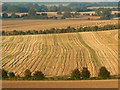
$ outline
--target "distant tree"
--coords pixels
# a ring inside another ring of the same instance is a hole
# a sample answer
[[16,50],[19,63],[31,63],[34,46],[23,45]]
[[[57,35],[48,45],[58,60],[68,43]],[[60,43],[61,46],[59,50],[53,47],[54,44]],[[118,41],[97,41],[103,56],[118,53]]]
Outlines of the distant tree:
[[4,31],[2,31],[2,35],[6,35],[6,32]]
[[74,79],[80,79],[81,78],[81,74],[79,70],[78,69],[74,69],[71,74],[71,78]]
[[2,69],[0,69],[0,81],[2,77]]
[[101,67],[99,71],[99,72],[98,76],[104,78],[110,77],[110,73],[105,67]]
[[47,12],[48,10],[47,6],[43,5],[41,5],[40,7],[39,5],[39,10],[37,11],[42,12]]
[[4,11],[2,12],[7,11],[8,7],[7,6],[3,4],[2,7],[2,11]]
[[10,78],[14,78],[15,76],[14,72],[9,72],[8,75]]
[[62,12],[60,11],[57,12],[58,15],[62,15]]
[[16,18],[16,14],[14,13],[12,13],[11,18]]
[[67,11],[63,13],[63,17],[65,18],[69,18],[72,17],[73,14],[71,12]]
[[90,72],[87,67],[83,67],[83,69],[81,73],[81,75],[83,79],[86,78],[90,78]]
[[8,76],[7,77],[8,72],[4,69],[2,69],[2,76],[3,78],[7,78]]
[[75,12],[74,15],[80,15],[80,13],[79,12]]
[[45,77],[45,75],[40,71],[35,71],[33,74],[33,76],[37,78],[44,79]]
[[36,10],[34,8],[30,8],[28,12],[28,15],[31,16],[35,16],[36,14]]
[[51,12],[57,12],[57,6],[51,6],[47,9]]
[[108,20],[112,18],[112,10],[110,9],[104,8],[100,8],[96,10],[95,11],[96,15],[100,16],[102,18],[100,19],[104,19]]
[[36,9],[38,12],[39,8],[39,4],[35,3],[34,2],[32,8]]
[[7,13],[3,13],[2,16],[2,18],[8,18],[8,14]]
[[27,69],[26,71],[25,69],[24,76],[27,77],[31,77],[31,73],[29,69]]

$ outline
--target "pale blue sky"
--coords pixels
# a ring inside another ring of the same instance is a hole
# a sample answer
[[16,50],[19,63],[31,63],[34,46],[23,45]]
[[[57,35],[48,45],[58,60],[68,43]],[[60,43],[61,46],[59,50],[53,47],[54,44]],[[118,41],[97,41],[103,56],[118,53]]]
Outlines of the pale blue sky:
[[110,2],[114,1],[118,2],[120,0],[2,0],[2,2]]

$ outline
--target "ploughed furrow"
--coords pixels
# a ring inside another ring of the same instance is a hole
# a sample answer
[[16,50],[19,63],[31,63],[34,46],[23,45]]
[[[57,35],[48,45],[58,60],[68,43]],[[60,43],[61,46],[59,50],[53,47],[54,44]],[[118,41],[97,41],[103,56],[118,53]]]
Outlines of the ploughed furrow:
[[[35,52],[35,48],[34,46],[38,44],[36,42],[38,41],[34,39],[36,38],[31,36],[31,40],[28,41],[32,44],[30,45],[28,45],[26,44],[27,49],[24,51],[23,52],[24,55],[22,59],[24,59],[22,61],[24,62],[20,62],[19,66],[20,65],[24,66],[22,68],[18,67],[20,68],[17,68],[21,70],[21,73],[19,74],[23,75],[23,74],[26,69],[30,69],[32,72],[31,68],[28,67],[32,65],[30,64],[34,64],[33,63],[29,64],[29,60],[31,63],[33,59],[34,60],[33,58],[37,57],[36,56],[32,54]],[[38,51],[39,50],[36,51],[37,53]],[[31,49],[31,47],[32,47],[32,48]],[[25,55],[25,53],[26,53],[26,54]],[[24,63],[25,63],[25,64],[24,65]]]
[[[88,49],[82,45],[83,44],[79,41],[78,37],[75,36],[77,35],[72,35],[74,36],[70,38],[71,40],[71,44],[74,46],[72,47],[76,47],[76,56],[75,60],[77,65],[77,68],[80,70],[82,70],[82,67],[88,67],[91,72],[91,76],[95,75],[93,74],[94,70],[93,72],[93,66],[91,65],[93,65],[90,61],[91,59]],[[90,63],[91,63],[91,64],[90,65]]]
[[[63,45],[60,38],[61,35],[56,35],[58,46],[60,49],[60,54],[58,58],[57,65],[57,72],[56,76],[59,76],[63,75],[62,72],[63,68],[62,67],[64,61],[63,58],[64,60],[63,56],[65,55],[65,49],[66,49]],[[58,48],[57,47],[57,49],[58,49]]]
[[[89,51],[91,55],[91,57],[95,67],[96,75],[98,74],[98,71],[101,66],[101,64],[96,54],[96,53],[93,48],[88,45],[89,44],[84,41],[87,40],[82,37],[82,33],[81,33],[79,34],[78,35],[79,41],[87,48],[88,48]],[[88,39],[91,40],[91,38]]]
[[[53,36],[51,36],[52,38],[51,42],[50,43],[51,46],[52,46],[52,50],[54,50],[52,53],[51,57],[49,56],[49,58],[48,59],[50,59],[51,62],[49,62],[48,66],[50,66],[52,68],[50,69],[50,77],[52,75],[52,76],[59,76],[57,74],[60,67],[58,67],[59,66],[58,60],[59,61],[59,57],[61,52],[61,50],[58,44],[57,35],[53,35]],[[46,72],[48,71],[48,69],[46,69]],[[47,65],[46,68],[47,68]],[[53,59],[53,58],[55,58]],[[49,68],[49,67],[48,67]]]
[[[32,51],[30,50],[29,49],[29,45],[28,45],[25,43],[28,39],[28,43],[29,42],[31,38],[27,38],[27,39],[24,43],[22,48],[20,48],[18,49],[22,51],[20,53],[15,55],[13,60],[15,60],[11,63],[13,67],[11,68],[16,68],[12,70],[16,70],[13,72],[18,72],[19,69],[19,73],[17,74],[21,74],[24,70],[26,67],[24,69],[24,65],[26,65],[25,61],[27,60],[25,60],[27,57],[27,53]],[[31,43],[30,46],[31,47],[32,47]],[[22,64],[22,68],[21,66]]]
[[[89,60],[90,58],[89,58],[89,52],[88,52],[87,48],[84,47],[81,42],[79,42],[79,40],[77,39],[76,34],[71,34],[71,35],[69,35],[69,41],[71,43],[71,45],[74,48],[75,54],[74,55],[75,55],[74,60],[76,63],[75,64],[78,65],[75,67],[78,68],[79,70],[82,70],[82,67],[89,67],[87,64],[88,64],[87,62],[89,61],[86,61]],[[89,68],[89,70],[93,71],[93,70],[91,70],[91,68]],[[92,65],[92,64],[89,64],[89,65]],[[71,62],[71,63],[73,63]],[[85,55],[86,55],[86,56]],[[71,60],[72,61],[72,60]],[[92,75],[93,75],[93,74]]]
[[[78,55],[82,54],[80,53],[81,49],[81,48],[77,46],[79,45],[76,45],[75,41],[74,43],[75,37],[73,35],[74,34],[68,35],[68,40],[70,44],[70,46],[72,50],[72,52],[75,52],[70,54],[73,55],[73,60],[69,60],[69,64],[68,65],[72,65],[73,63],[74,61],[75,63],[74,62],[75,66],[74,68],[79,68],[77,69],[81,70],[81,68],[79,60],[77,55]],[[70,71],[68,72],[70,72],[74,69],[70,66],[69,69],[70,67]],[[69,59],[71,59],[70,57]]]
[[[95,38],[93,33],[89,33],[89,36],[84,34],[84,33],[83,36],[82,36],[85,40],[86,43],[88,43],[89,46],[93,47],[94,50],[96,51],[96,56],[99,49],[99,47],[100,49],[103,48],[103,46],[100,46],[100,43],[96,40],[96,37]],[[103,59],[101,60],[101,58],[99,58],[99,60],[101,63],[102,65]],[[90,40],[87,40],[90,39]],[[102,47],[100,48],[100,47]],[[104,54],[106,54],[104,53]],[[104,57],[105,58],[105,56]],[[100,47],[99,46],[100,46]],[[98,47],[98,48],[97,47]],[[109,63],[108,64],[109,64]]]
[[13,43],[11,43],[14,39],[14,37],[10,37],[8,40],[7,44],[3,43],[2,42],[2,46],[5,48],[1,48],[5,51],[6,51],[7,54],[8,50],[8,49],[11,50],[10,52],[13,50],[9,48],[12,48],[11,45],[13,45]]
[[[54,56],[55,51],[53,39],[53,36],[49,34],[47,38],[46,38],[47,43],[47,47],[49,47],[47,53],[48,51],[48,53],[44,59],[45,59],[44,64],[44,68],[43,69],[46,74],[46,75],[50,76],[54,76],[53,72],[52,74],[53,68],[51,67],[53,67],[52,63],[55,63],[55,60],[53,56]],[[47,39],[48,37],[49,39],[48,41]],[[57,53],[56,52],[56,54],[57,54]]]
[[65,75],[66,65],[66,63],[69,57],[70,53],[69,47],[66,46],[67,40],[66,42],[66,37],[64,35],[60,35],[59,37],[60,45],[63,49],[63,52],[61,56],[61,67],[59,71],[59,72],[61,75],[61,76]]
[[[117,52],[118,52],[117,49],[118,51],[118,46],[117,48],[118,44],[117,40],[118,42],[118,36],[116,40],[115,37],[114,39],[115,35],[118,35],[118,30],[112,30],[114,31],[110,30],[112,31],[104,31],[106,32],[105,34],[103,30],[103,32],[99,32],[94,35],[98,35],[99,37],[99,39],[103,40],[100,42],[104,45],[108,46]],[[112,33],[113,33],[113,34],[112,35]]]
[[[113,74],[118,73],[118,66],[120,68],[118,65],[119,61],[118,60],[118,42],[117,44],[118,41],[114,38],[117,33],[118,35],[118,31],[114,30],[113,32],[113,36],[110,30],[108,33],[106,33],[102,32],[100,33],[96,33],[99,34],[95,37],[101,42],[103,49],[104,47],[104,51],[107,52],[106,55],[107,59],[108,57],[108,62],[110,62],[111,66],[110,64],[111,67],[108,66],[109,70],[111,70],[112,75]],[[104,35],[105,38],[104,38],[100,35]],[[113,68],[113,70],[109,69],[112,68]],[[104,34],[100,34],[102,33],[103,33]]]
[[[16,58],[16,55],[19,55],[20,52],[22,52],[24,50],[24,44],[19,44],[20,48],[19,47],[17,47],[16,42],[13,42],[16,45],[15,47],[13,47],[14,49],[11,49],[14,50],[12,52],[9,52],[9,49],[7,53],[8,53],[6,58],[3,57],[3,59],[5,61],[5,64],[10,64],[10,62],[12,62],[12,61],[14,62],[13,60],[15,60],[16,59],[17,60]],[[3,62],[3,66],[4,66],[4,62]],[[6,54],[3,54],[3,56]],[[11,63],[11,65],[14,65]],[[8,43],[9,44],[9,43]],[[10,50],[11,51],[11,50]],[[4,52],[4,51],[3,51]],[[6,52],[5,53],[6,53]],[[19,56],[20,57],[20,56]],[[5,59],[5,60],[4,59]],[[6,65],[5,65],[6,66]]]
[[[38,61],[38,64],[36,66],[37,69],[35,70],[42,70],[40,71],[44,70],[42,69],[44,61],[44,56],[46,55],[47,51],[46,40],[44,36],[39,36],[37,40],[38,40],[39,44],[39,50],[40,50],[37,56],[39,57],[37,57]],[[40,39],[40,40],[39,41],[39,39]]]
[[[68,53],[69,53],[69,55],[66,61],[65,69],[64,70],[65,75],[69,75],[70,72],[71,72],[71,70],[77,68],[77,63],[76,63],[76,50],[75,50],[75,47],[71,44],[71,40],[70,41],[68,37],[69,35],[65,35],[66,40],[65,41],[66,42],[66,47],[68,47]],[[69,66],[70,61],[74,63],[71,64],[71,66]],[[70,67],[72,67],[72,69],[69,69]],[[72,37],[72,36],[71,36]],[[74,47],[74,48],[73,48]],[[70,70],[70,71],[69,70]]]
[[[50,71],[49,69],[46,73],[46,70],[45,70],[47,66],[47,65],[50,61],[51,60],[47,58],[49,58],[49,56],[50,58],[53,52],[53,50],[51,46],[50,47],[51,37],[50,35],[45,36],[47,37],[44,36],[45,42],[44,43],[46,50],[45,48],[45,53],[43,57],[42,56],[42,61],[41,70],[42,72],[43,70],[44,74],[45,72],[48,77],[50,73]],[[49,40],[46,39],[49,38]],[[51,69],[51,67],[48,68]],[[43,49],[44,51],[44,46]],[[41,53],[42,55],[42,52]]]
[[[3,48],[9,46],[9,42],[4,44],[6,46],[3,46],[2,50],[5,54],[3,54],[3,56],[1,57],[3,62],[4,62],[3,60],[6,58],[7,58],[7,57],[10,58],[11,57],[11,58],[16,58],[14,57],[14,54],[19,54],[19,53],[23,49],[21,48],[22,45],[21,45],[23,42],[18,42],[21,39],[23,41],[21,38],[18,37],[15,37],[16,38],[14,42],[12,42],[14,44],[14,46],[10,46],[13,47],[14,49],[10,49],[6,51],[5,48]],[[6,62],[6,60],[5,61]],[[4,42],[4,41],[3,41]],[[18,51],[18,52],[17,51]],[[17,53],[16,52],[17,52]]]
[[[112,74],[117,74],[118,72],[118,57],[117,59],[118,55],[115,51],[116,50],[110,47],[111,43],[113,46],[116,42],[115,43],[111,42],[113,38],[113,36],[111,39],[110,34],[108,31],[105,31],[106,33],[99,35],[98,34],[99,32],[96,33],[92,32],[94,33],[89,33],[89,36],[88,36],[84,34],[83,35],[82,37],[85,39],[86,43],[90,44],[88,45],[94,48],[93,49],[97,52],[96,53],[98,56],[100,60],[99,60],[102,64],[102,66],[106,66],[111,73]],[[104,33],[102,32],[101,32],[99,33]],[[109,41],[107,40],[110,39]],[[88,40],[89,39],[91,40]],[[101,54],[103,55],[100,55]]]
[[36,43],[34,45],[34,49],[32,53],[31,52],[31,56],[29,56],[28,66],[32,73],[33,72],[39,70],[40,66],[39,68],[38,65],[41,59],[39,58],[40,56],[40,52],[42,52],[42,39],[40,35],[40,37],[36,36],[35,37]]
[[[109,32],[105,34],[102,34],[106,36],[105,38],[101,37],[101,34],[97,34],[99,35],[96,37],[99,41],[103,42],[102,47],[104,47],[104,49],[107,53],[106,57],[108,55],[109,62],[108,60],[109,63],[110,61],[113,66],[111,67],[114,69],[114,73],[118,72],[118,68],[117,70],[118,64],[118,51],[117,47],[118,49],[118,44],[116,40],[114,39],[114,35],[118,34],[116,33],[118,32],[113,31],[113,36],[112,34],[109,30]],[[99,38],[98,39],[98,37],[99,37]],[[115,43],[115,41],[116,41],[116,42]],[[107,43],[106,44],[106,42],[107,42]]]
[[76,69],[77,67],[80,71],[84,67],[88,67],[92,77],[96,76],[98,75],[99,67],[104,66],[110,71],[112,75],[114,75],[118,74],[118,65],[119,61],[118,60],[118,30],[111,30],[109,31],[88,32],[71,33],[59,34],[55,34],[35,35],[29,35],[7,36],[3,36],[2,47],[2,58],[1,56],[2,62],[2,67],[9,71],[13,71],[17,75],[23,76],[26,69],[30,69],[31,72],[38,71],[36,70],[41,70],[45,75],[49,77],[58,76],[70,76],[72,70]]

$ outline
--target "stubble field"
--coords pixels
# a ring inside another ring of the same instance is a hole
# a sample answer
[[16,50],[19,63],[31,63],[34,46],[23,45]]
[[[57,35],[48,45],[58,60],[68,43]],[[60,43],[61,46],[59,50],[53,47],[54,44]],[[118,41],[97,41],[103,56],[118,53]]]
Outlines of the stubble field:
[[78,20],[80,19],[76,20],[25,20],[19,19],[17,20],[2,20],[2,30],[7,31],[20,30],[24,31],[33,30],[45,30],[49,29],[48,30],[52,28],[65,28],[69,26],[73,27],[77,28],[75,27],[91,26],[96,26],[94,25],[99,26],[101,26],[110,24],[111,25],[118,24],[118,20]]
[[41,70],[45,75],[49,77],[58,76],[69,76],[72,70],[76,68],[77,68],[82,71],[82,67],[86,67],[90,70],[91,74],[92,77],[97,76],[99,68],[102,66],[104,66],[110,71],[111,75],[115,75],[118,74],[118,63],[120,63],[118,60],[118,30],[110,30],[108,31],[88,32],[73,33],[61,34],[55,34],[39,35],[11,36],[6,36],[0,37],[1,39],[2,37],[2,58],[1,56],[2,63],[2,67],[9,71],[13,71],[14,73],[18,75],[23,76],[25,70],[30,68],[31,72],[33,72],[37,70]]

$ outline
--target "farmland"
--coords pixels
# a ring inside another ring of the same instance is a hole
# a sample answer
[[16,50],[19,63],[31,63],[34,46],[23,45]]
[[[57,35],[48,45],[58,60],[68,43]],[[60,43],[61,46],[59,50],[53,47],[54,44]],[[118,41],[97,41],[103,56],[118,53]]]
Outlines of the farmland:
[[[1,87],[6,88],[118,88],[118,80],[91,80],[93,81],[89,80],[79,80],[77,81],[2,81],[2,85],[4,85]],[[95,89],[91,89],[93,90]],[[112,90],[114,89],[110,89]]]
[[118,20],[23,20],[19,19],[21,20],[17,19],[19,20],[3,20],[2,23],[2,30],[8,31],[19,30],[25,31],[32,30],[45,30],[53,28],[65,28],[69,26],[74,27],[78,27],[82,26],[80,27],[87,26],[93,26],[97,25],[97,27],[99,22],[99,25],[106,25],[110,24],[115,25],[113,24],[118,24]]
[[[38,13],[36,14],[47,13],[47,15],[52,17],[53,16],[57,16],[58,15],[57,12],[35,12]],[[90,11],[88,12],[80,12],[79,11],[80,15],[89,14],[90,15],[91,14],[95,15],[95,11]],[[15,14],[21,16],[24,15],[29,13],[27,12],[23,12],[25,13],[17,13]],[[116,11],[112,11],[113,16],[114,14],[118,14],[120,12]],[[7,16],[11,16],[13,14],[11,13],[6,13],[9,15]],[[1,13],[0,13],[1,16],[3,14]],[[74,12],[73,12],[71,13],[76,13]],[[64,13],[63,11],[62,13]]]
[[[54,34],[38,35],[12,36],[6,36],[0,37],[1,39],[2,37],[2,58],[1,56],[2,62],[2,67],[9,71],[12,71],[21,76],[23,76],[25,70],[30,68],[31,72],[33,72],[37,70],[41,70],[46,76],[69,76],[72,70],[76,68],[80,70],[84,67],[88,67],[89,71],[90,69],[91,75],[92,77],[97,76],[99,68],[102,66],[104,66],[109,70],[112,75],[114,75],[118,74],[118,30],[110,30],[108,31],[87,32],[72,33],[62,34]],[[20,28],[20,25],[28,25],[29,21],[29,20],[23,24],[22,20],[21,23],[17,23],[15,26],[15,22],[11,22],[14,26],[8,24],[3,24],[3,28],[6,25],[11,26],[16,28]],[[51,21],[47,23],[45,24],[48,25],[51,23],[54,25]],[[47,27],[51,28],[51,25]],[[32,27],[35,25],[30,25]],[[61,20],[61,22],[65,22],[63,21]],[[80,22],[79,20],[77,23]],[[69,25],[71,24],[66,23]],[[96,23],[96,21],[93,22]],[[73,21],[72,24],[74,24]],[[106,21],[107,22],[110,20]],[[8,23],[10,22],[5,22]]]

